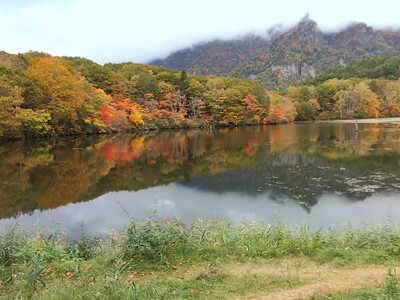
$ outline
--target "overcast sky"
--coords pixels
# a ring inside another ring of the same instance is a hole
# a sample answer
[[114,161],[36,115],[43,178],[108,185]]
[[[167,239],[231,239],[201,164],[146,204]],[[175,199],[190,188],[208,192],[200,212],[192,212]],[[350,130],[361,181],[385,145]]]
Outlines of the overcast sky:
[[79,56],[91,59],[99,63],[128,61],[139,62],[146,62],[154,58],[164,57],[171,52],[198,42],[218,38],[231,38],[251,32],[261,33],[278,24],[284,27],[294,26],[308,12],[311,19],[315,20],[323,31],[330,31],[342,28],[351,21],[364,22],[376,28],[387,27],[400,28],[400,0],[361,1],[337,0],[332,1],[310,0],[302,1],[290,0],[204,0],[200,1],[178,0],[114,0],[110,1],[96,0],[0,0],[0,49],[14,54],[31,50],[42,51],[55,55]]

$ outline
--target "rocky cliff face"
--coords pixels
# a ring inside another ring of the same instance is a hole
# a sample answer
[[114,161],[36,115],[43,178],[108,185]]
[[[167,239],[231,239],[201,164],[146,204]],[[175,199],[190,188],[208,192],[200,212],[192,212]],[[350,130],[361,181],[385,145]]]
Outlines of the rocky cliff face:
[[194,74],[218,74],[225,77],[238,67],[245,65],[250,60],[258,59],[268,47],[269,42],[262,37],[251,35],[243,38],[229,41],[217,40],[196,45],[194,47],[181,50],[172,54],[165,59],[152,61],[150,64],[162,66],[172,69],[180,70],[185,69]]
[[252,78],[268,88],[274,88],[286,86],[297,82],[303,79],[319,75],[330,67],[347,64],[351,61],[379,55],[400,55],[400,31],[386,30],[376,30],[364,23],[357,23],[351,24],[342,31],[334,33],[325,33],[320,30],[316,22],[306,16],[296,26],[285,32],[271,30],[266,33],[267,38],[262,36],[250,35],[243,38],[229,41],[216,40],[204,43],[173,53],[164,59],[150,62],[152,64],[180,70],[185,69],[188,73],[197,74],[214,74],[222,76],[231,76]]
[[22,69],[26,67],[26,63],[18,56],[16,55],[7,53],[3,51],[0,51],[0,64],[2,64],[9,67],[18,69]]

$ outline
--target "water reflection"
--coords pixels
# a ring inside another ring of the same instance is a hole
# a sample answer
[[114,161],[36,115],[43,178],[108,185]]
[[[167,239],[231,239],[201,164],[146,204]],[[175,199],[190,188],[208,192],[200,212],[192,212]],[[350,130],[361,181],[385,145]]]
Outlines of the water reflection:
[[[386,223],[389,219],[400,220],[400,202],[395,194],[379,194],[368,197],[364,201],[354,202],[343,196],[328,194],[321,197],[315,206],[308,208],[297,201],[289,198],[276,202],[275,197],[269,193],[261,193],[254,197],[243,194],[229,192],[217,195],[199,190],[185,187],[175,184],[170,185],[152,188],[135,192],[122,191],[108,193],[92,201],[78,204],[70,204],[53,210],[37,211],[30,215],[23,215],[18,218],[18,223],[25,228],[48,229],[61,224],[60,228],[65,230],[69,239],[82,238],[82,228],[85,235],[107,235],[113,230],[122,230],[128,223],[130,218],[141,220],[152,215],[158,218],[167,218],[173,216],[180,216],[181,222],[188,224],[199,219],[203,220],[224,219],[234,222],[259,222],[270,223],[277,219],[282,219],[293,227],[308,221],[313,228],[326,228],[330,226],[344,226],[348,224],[356,226],[365,222],[372,224],[379,224]],[[15,219],[2,219],[0,223],[1,228],[15,223]]]
[[[148,217],[155,208],[161,216],[179,215],[184,222],[199,218],[255,219],[268,221],[276,209],[292,222],[303,221],[306,215],[311,212],[315,219],[334,221],[319,210],[323,204],[337,208],[337,214],[346,215],[342,210],[351,211],[350,206],[358,204],[369,205],[373,212],[380,210],[375,205],[385,199],[392,202],[400,190],[400,130],[397,125],[371,124],[360,124],[357,132],[352,124],[314,124],[239,128],[210,131],[201,131],[152,133],[142,136],[93,137],[89,139],[78,139],[36,144],[9,143],[0,145],[0,219],[0,230],[18,216],[18,221],[30,226],[37,221],[47,224],[49,219],[59,221],[75,237],[80,229],[79,223],[83,223],[88,231],[104,232],[113,227],[120,227],[125,224],[128,218],[122,207],[134,218]],[[359,212],[351,212],[351,218],[355,220],[363,213],[361,207]],[[392,205],[392,213],[396,214],[397,205]]]

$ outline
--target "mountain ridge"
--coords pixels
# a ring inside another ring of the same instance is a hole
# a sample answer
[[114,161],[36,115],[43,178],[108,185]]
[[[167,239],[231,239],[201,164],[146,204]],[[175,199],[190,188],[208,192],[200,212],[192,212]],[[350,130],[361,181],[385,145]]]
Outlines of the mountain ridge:
[[318,24],[306,15],[297,25],[285,31],[274,28],[267,30],[265,35],[250,34],[242,37],[229,40],[216,39],[176,51],[164,59],[152,60],[149,64],[166,67],[170,69],[185,70],[189,73],[199,75],[214,74],[220,76],[229,76],[254,79],[266,88],[271,89],[286,87],[305,79],[319,75],[331,67],[348,64],[352,61],[377,56],[400,55],[400,30],[386,29],[375,29],[365,23],[351,23],[343,29],[337,32],[324,32],[319,28]]

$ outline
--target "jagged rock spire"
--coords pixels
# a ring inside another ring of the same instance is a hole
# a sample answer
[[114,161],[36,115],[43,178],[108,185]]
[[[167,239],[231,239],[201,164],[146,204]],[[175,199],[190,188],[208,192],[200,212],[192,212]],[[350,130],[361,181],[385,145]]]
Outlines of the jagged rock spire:
[[318,27],[316,22],[310,18],[310,14],[307,12],[305,16],[300,20],[298,24],[298,28],[305,28],[309,29],[311,28],[315,30]]

